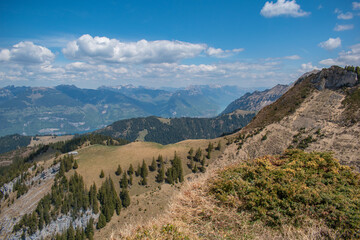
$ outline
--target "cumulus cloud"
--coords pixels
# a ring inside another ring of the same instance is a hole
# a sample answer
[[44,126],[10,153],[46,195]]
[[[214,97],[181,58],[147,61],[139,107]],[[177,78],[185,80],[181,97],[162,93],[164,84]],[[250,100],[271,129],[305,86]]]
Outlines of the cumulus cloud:
[[350,30],[354,28],[354,25],[353,24],[349,24],[345,25],[336,24],[335,29],[334,27],[334,31],[343,31]]
[[54,60],[55,56],[48,48],[42,46],[36,45],[32,42],[24,41],[26,42],[21,42],[17,44],[13,45],[13,47],[9,49],[2,49],[0,52],[0,61],[7,62],[13,62],[23,64],[38,64],[49,63]]
[[352,46],[351,46],[349,51],[344,51],[340,52],[337,58],[333,59],[331,58],[320,61],[320,64],[327,65],[360,65],[360,43]]
[[360,2],[352,2],[353,11],[354,10],[360,10]]
[[282,0],[278,0],[276,3],[272,2],[266,2],[262,9],[261,10],[260,14],[263,16],[268,18],[280,16],[285,15],[283,16],[298,17],[302,17],[307,16],[311,13],[310,12],[306,12],[301,9],[300,5],[297,4],[295,0],[290,1]]
[[337,17],[338,19],[345,20],[349,20],[353,18],[353,14],[350,12],[343,13],[341,10],[336,8],[334,12],[337,14],[338,14]]
[[301,70],[299,71],[304,72],[308,72],[314,70],[319,70],[319,68],[315,66],[313,66],[311,62],[307,62],[309,63],[305,63],[301,64]]
[[142,40],[135,42],[121,42],[116,39],[110,39],[106,37],[93,37],[87,34],[74,41],[71,41],[62,51],[65,56],[70,59],[79,60],[123,63],[151,63],[176,62],[182,59],[193,58],[197,56],[208,47],[204,44],[196,44],[178,41],[159,40],[153,41]]
[[337,48],[341,46],[341,40],[338,36],[337,38],[330,38],[326,41],[320,43],[319,45],[320,47],[325,49],[328,50],[332,50]]
[[161,63],[170,63],[177,62],[183,59],[194,58],[204,53],[213,57],[227,57],[245,50],[241,48],[230,50],[225,50],[218,48],[209,47],[205,44],[199,44],[177,41],[160,40],[154,41],[141,40],[136,42],[122,42],[116,39],[110,39],[106,37],[91,36],[86,34],[74,41],[69,42],[66,48],[63,48],[62,52],[69,59],[93,62],[132,63],[140,64]]

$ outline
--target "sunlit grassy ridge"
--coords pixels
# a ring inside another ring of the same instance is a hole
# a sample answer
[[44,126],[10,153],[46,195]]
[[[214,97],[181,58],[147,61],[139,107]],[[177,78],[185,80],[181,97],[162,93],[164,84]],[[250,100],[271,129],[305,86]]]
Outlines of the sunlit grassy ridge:
[[354,172],[348,167],[340,165],[338,160],[334,159],[330,153],[308,153],[298,150],[289,150],[283,155],[278,157],[268,156],[249,161],[230,167],[219,173],[218,178],[211,183],[210,191],[222,204],[237,208],[239,212],[248,210],[252,215],[252,221],[260,220],[268,226],[277,228],[285,224],[290,224],[296,227],[301,227],[307,218],[322,220],[330,228],[338,231],[338,237],[349,239],[360,237],[360,175]]

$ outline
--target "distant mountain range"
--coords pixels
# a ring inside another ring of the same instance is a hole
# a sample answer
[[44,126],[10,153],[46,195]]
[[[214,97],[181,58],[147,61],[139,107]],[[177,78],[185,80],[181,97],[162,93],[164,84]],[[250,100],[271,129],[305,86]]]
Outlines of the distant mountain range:
[[233,86],[192,86],[174,91],[136,87],[130,85],[114,87],[101,87],[97,89],[82,89],[72,85],[61,85],[54,87],[18,87],[10,86],[0,89],[0,136],[17,133],[25,135],[32,135],[81,133],[101,128],[119,120],[137,117],[156,116],[168,118],[172,117],[213,117],[217,115],[232,101],[252,89],[246,89]]
[[288,85],[281,85],[279,84],[274,87],[273,88],[262,91],[256,91],[251,93],[249,92],[234,101],[228,105],[224,111],[220,114],[225,114],[230,113],[238,109],[249,111],[258,111],[277,100],[280,97],[292,86]]

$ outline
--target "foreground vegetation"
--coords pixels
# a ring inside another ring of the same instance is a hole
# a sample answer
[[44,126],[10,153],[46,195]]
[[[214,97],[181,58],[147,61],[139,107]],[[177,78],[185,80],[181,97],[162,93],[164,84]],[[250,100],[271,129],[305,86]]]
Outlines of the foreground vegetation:
[[156,224],[135,228],[132,234],[122,235],[128,239],[273,239],[359,239],[360,219],[360,175],[354,172],[349,167],[341,165],[330,153],[306,153],[297,149],[287,150],[282,156],[268,156],[229,166],[213,175],[209,173],[206,177],[188,185],[172,203],[171,215],[159,220]]
[[285,224],[290,224],[296,227],[301,227],[308,218],[324,221],[328,227],[337,231],[339,238],[348,239],[360,238],[360,218],[360,175],[352,171],[349,167],[343,166],[329,153],[308,153],[298,150],[289,150],[282,157],[264,157],[233,166],[221,172],[218,178],[212,182],[210,193],[223,204],[234,207],[241,211],[249,211],[252,215],[252,221],[262,221],[266,226],[277,228]]

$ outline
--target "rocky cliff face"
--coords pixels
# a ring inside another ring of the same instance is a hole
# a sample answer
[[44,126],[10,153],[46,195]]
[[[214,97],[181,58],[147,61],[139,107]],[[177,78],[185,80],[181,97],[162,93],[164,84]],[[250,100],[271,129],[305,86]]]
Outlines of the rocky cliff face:
[[[308,92],[302,102],[295,101],[294,106],[298,104],[297,108],[289,112],[277,121],[268,122],[262,126],[248,127],[233,136],[234,144],[237,148],[235,155],[238,160],[244,160],[265,155],[275,154],[279,154],[288,148],[301,148],[307,151],[331,151],[340,162],[354,167],[360,171],[360,121],[355,122],[351,125],[344,124],[344,116],[348,108],[344,104],[344,100],[348,98],[348,93],[355,90],[359,91],[359,83],[356,75],[339,67],[332,67],[308,76],[297,81],[292,89],[285,93],[281,99],[259,112],[257,118],[269,116],[272,110],[280,111],[285,107],[283,102],[285,101],[289,94],[293,94],[294,88],[298,92],[302,90],[303,85],[306,81],[312,83],[313,90]],[[359,105],[353,104],[354,110],[359,112]],[[253,122],[260,120],[254,118]],[[250,122],[249,126],[254,125]]]
[[277,100],[278,98],[288,90],[290,86],[286,85],[281,85],[279,84],[274,87],[273,88],[262,91],[256,91],[252,93],[247,93],[243,96],[229,104],[228,107],[220,114],[226,114],[232,112],[236,110],[257,111],[270,104]]

